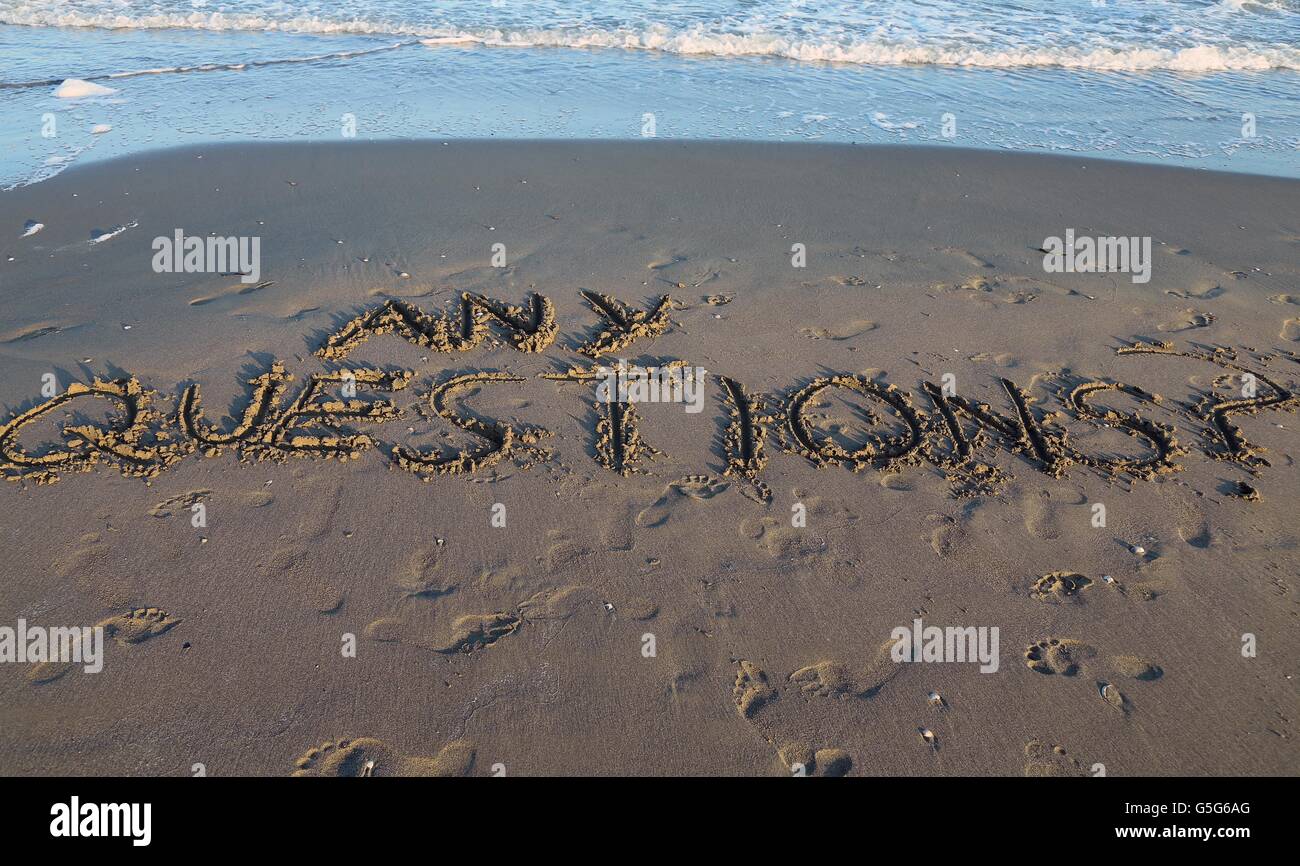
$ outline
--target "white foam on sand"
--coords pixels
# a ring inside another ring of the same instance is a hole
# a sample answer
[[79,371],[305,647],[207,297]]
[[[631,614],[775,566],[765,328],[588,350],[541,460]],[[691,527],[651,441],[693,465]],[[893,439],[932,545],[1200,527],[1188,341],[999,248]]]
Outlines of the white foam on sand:
[[138,221],[133,221],[126,224],[117,226],[107,231],[98,231],[92,237],[90,242],[93,244],[99,244],[112,239],[125,231],[138,225]]
[[96,83],[74,78],[65,80],[55,89],[54,96],[58,98],[73,99],[94,96],[101,96],[115,94],[117,90]]

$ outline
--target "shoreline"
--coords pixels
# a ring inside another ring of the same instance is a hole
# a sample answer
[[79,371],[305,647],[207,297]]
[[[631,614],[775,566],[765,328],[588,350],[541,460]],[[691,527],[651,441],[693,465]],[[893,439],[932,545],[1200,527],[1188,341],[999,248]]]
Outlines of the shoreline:
[[22,181],[0,189],[0,197],[42,184],[73,171],[112,170],[112,166],[135,160],[167,159],[174,155],[198,154],[207,151],[267,149],[391,148],[492,144],[508,147],[548,147],[560,145],[635,147],[753,147],[844,150],[902,154],[916,152],[923,154],[951,153],[955,159],[985,157],[1066,163],[1124,166],[1157,172],[1170,171],[1249,178],[1295,184],[1300,183],[1300,173],[1288,175],[1207,166],[1170,164],[1123,156],[1114,157],[1028,150],[1012,150],[992,146],[972,147],[929,141],[898,143],[810,140],[798,141],[737,138],[700,139],[696,138],[524,137],[484,137],[431,136],[419,138],[383,138],[351,141],[326,138],[290,141],[258,140],[235,141],[219,140],[206,143],[171,145],[73,163],[53,174],[34,180]]

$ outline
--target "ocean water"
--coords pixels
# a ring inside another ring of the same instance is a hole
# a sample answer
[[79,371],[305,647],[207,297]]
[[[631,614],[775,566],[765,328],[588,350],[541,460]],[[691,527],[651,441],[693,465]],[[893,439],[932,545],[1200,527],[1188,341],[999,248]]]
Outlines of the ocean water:
[[[541,137],[736,139],[949,145],[1034,152],[1054,152],[1300,177],[1300,0],[677,0],[634,4],[619,0],[231,0],[0,0],[0,188],[39,181],[77,163],[163,146],[249,139]],[[88,80],[102,92],[68,99],[55,94],[65,79]]]

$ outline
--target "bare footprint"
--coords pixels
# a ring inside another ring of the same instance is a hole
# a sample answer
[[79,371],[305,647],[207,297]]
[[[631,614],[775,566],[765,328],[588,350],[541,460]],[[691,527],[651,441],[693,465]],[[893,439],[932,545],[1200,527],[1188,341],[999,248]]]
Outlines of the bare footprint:
[[1177,332],[1207,327],[1212,324],[1215,318],[1213,314],[1202,312],[1190,308],[1183,310],[1173,318],[1158,325],[1158,330],[1165,332]]
[[753,717],[761,707],[777,697],[777,692],[770,686],[766,673],[748,660],[741,660],[738,665],[738,669],[733,690],[733,700],[740,715],[747,720]]
[[837,662],[829,661],[822,661],[795,671],[789,678],[804,695],[812,697],[849,697],[855,690],[855,686],[844,667]]
[[1073,572],[1060,571],[1049,573],[1038,578],[1032,584],[1029,595],[1036,600],[1054,602],[1068,601],[1077,599],[1080,593],[1093,584],[1090,578]]
[[458,617],[453,623],[449,640],[433,647],[436,651],[447,654],[460,652],[467,653],[486,647],[517,630],[523,621],[517,616],[499,612],[488,614],[471,614]]
[[175,512],[188,510],[194,505],[212,496],[212,490],[200,489],[190,491],[170,497],[154,505],[149,512],[150,516],[161,518],[171,517]]
[[994,264],[966,249],[953,247],[946,247],[944,248],[935,248],[939,251],[951,255],[960,259],[970,266],[982,268],[993,268]]
[[564,533],[557,530],[548,530],[547,535],[548,545],[543,556],[542,562],[547,572],[552,573],[561,572],[566,574],[571,573],[579,561],[585,557],[590,556],[593,552],[590,548],[567,537]]
[[1028,667],[1036,672],[1048,675],[1058,674],[1067,677],[1076,675],[1084,661],[1095,656],[1095,649],[1079,641],[1068,639],[1049,638],[1030,645],[1026,650],[1024,655]]
[[[95,624],[94,628],[102,628],[104,636],[113,638],[121,645],[137,644],[166,632],[182,621],[158,608],[140,608],[102,620]],[[27,679],[33,684],[40,685],[59,679],[78,663],[69,662],[47,661],[36,665],[29,671]]]
[[[1097,654],[1093,648],[1079,641],[1074,640],[1050,638],[1031,645],[1025,652],[1026,663],[1030,669],[1043,674],[1058,674],[1071,678],[1091,665]],[[1137,680],[1150,681],[1160,678],[1164,671],[1152,662],[1136,656],[1116,656],[1107,659],[1107,667],[1111,672]],[[1116,684],[1107,679],[1098,678],[1095,682],[1098,696],[1107,704],[1127,716],[1133,711],[1133,705]]]
[[1112,670],[1123,676],[1144,681],[1153,681],[1163,677],[1163,669],[1158,665],[1144,658],[1128,655],[1110,657],[1109,663]]
[[862,319],[847,322],[828,327],[810,326],[801,328],[800,333],[807,338],[817,340],[827,339],[834,341],[845,341],[862,335],[876,329],[877,324],[869,320]]
[[644,528],[657,527],[666,524],[684,501],[702,502],[711,499],[726,490],[730,485],[712,477],[703,475],[688,475],[667,485],[659,498],[649,506],[641,511],[635,519],[636,525]]
[[359,738],[326,742],[306,752],[296,761],[293,776],[327,776],[331,777],[382,776],[446,777],[469,776],[474,764],[475,752],[473,746],[461,739],[445,745],[435,757],[406,756],[374,738]]
[[1051,502],[1050,495],[1043,491],[1036,496],[1024,498],[1024,524],[1027,531],[1033,537],[1046,540],[1051,540],[1059,538],[1061,533],[1059,514],[1059,508]]
[[179,624],[181,620],[172,616],[162,609],[150,607],[133,610],[128,613],[110,618],[99,623],[105,628],[105,635],[114,638],[121,644],[134,644],[162,634]]
[[778,755],[787,772],[796,776],[839,777],[846,776],[853,766],[852,757],[846,750],[835,748],[827,748],[816,750],[801,742],[790,742],[782,746],[778,751]]
[[855,697],[869,699],[873,697],[895,676],[904,669],[904,665],[894,662],[891,655],[894,642],[890,640],[880,645],[874,658],[865,669],[856,674],[850,672],[846,666],[836,661],[824,660],[801,668],[790,675],[789,681],[795,685],[804,696],[815,698],[833,697],[838,698]]
[[972,542],[964,522],[953,516],[935,513],[926,516],[926,521],[934,525],[929,534],[930,547],[936,555],[943,557],[965,554],[970,549]]
[[1057,745],[1049,745],[1037,740],[1031,740],[1025,745],[1024,754],[1028,760],[1024,766],[1024,775],[1029,777],[1052,776],[1087,776],[1088,774],[1081,763],[1069,755],[1064,747]]
[[443,573],[441,568],[442,548],[434,545],[423,545],[410,553],[405,567],[398,572],[395,581],[397,585],[405,594],[415,597],[433,598],[453,592],[459,586],[455,579]]

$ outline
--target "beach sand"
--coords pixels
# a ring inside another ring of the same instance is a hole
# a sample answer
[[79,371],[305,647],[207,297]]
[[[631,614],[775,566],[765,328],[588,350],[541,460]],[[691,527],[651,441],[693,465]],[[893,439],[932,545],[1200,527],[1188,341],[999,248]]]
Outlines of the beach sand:
[[[1300,181],[1094,161],[954,150],[724,143],[436,142],[226,146],[152,153],[80,168],[0,196],[0,447],[11,483],[0,485],[0,625],[105,625],[103,672],[46,664],[0,664],[0,772],[7,774],[415,774],[995,775],[1292,774],[1299,772],[1296,406],[1300,341]],[[703,412],[673,402],[602,406],[585,371],[603,361],[704,367]],[[1069,229],[1081,236],[1151,236],[1151,275],[1044,272],[1041,245]],[[154,272],[154,238],[186,235],[260,237],[260,276]],[[890,636],[919,618],[926,626],[999,629],[997,671],[969,662],[895,663]],[[12,418],[96,378],[110,383],[20,424]],[[152,406],[130,427],[115,410]],[[363,407],[346,403],[349,369]]]

